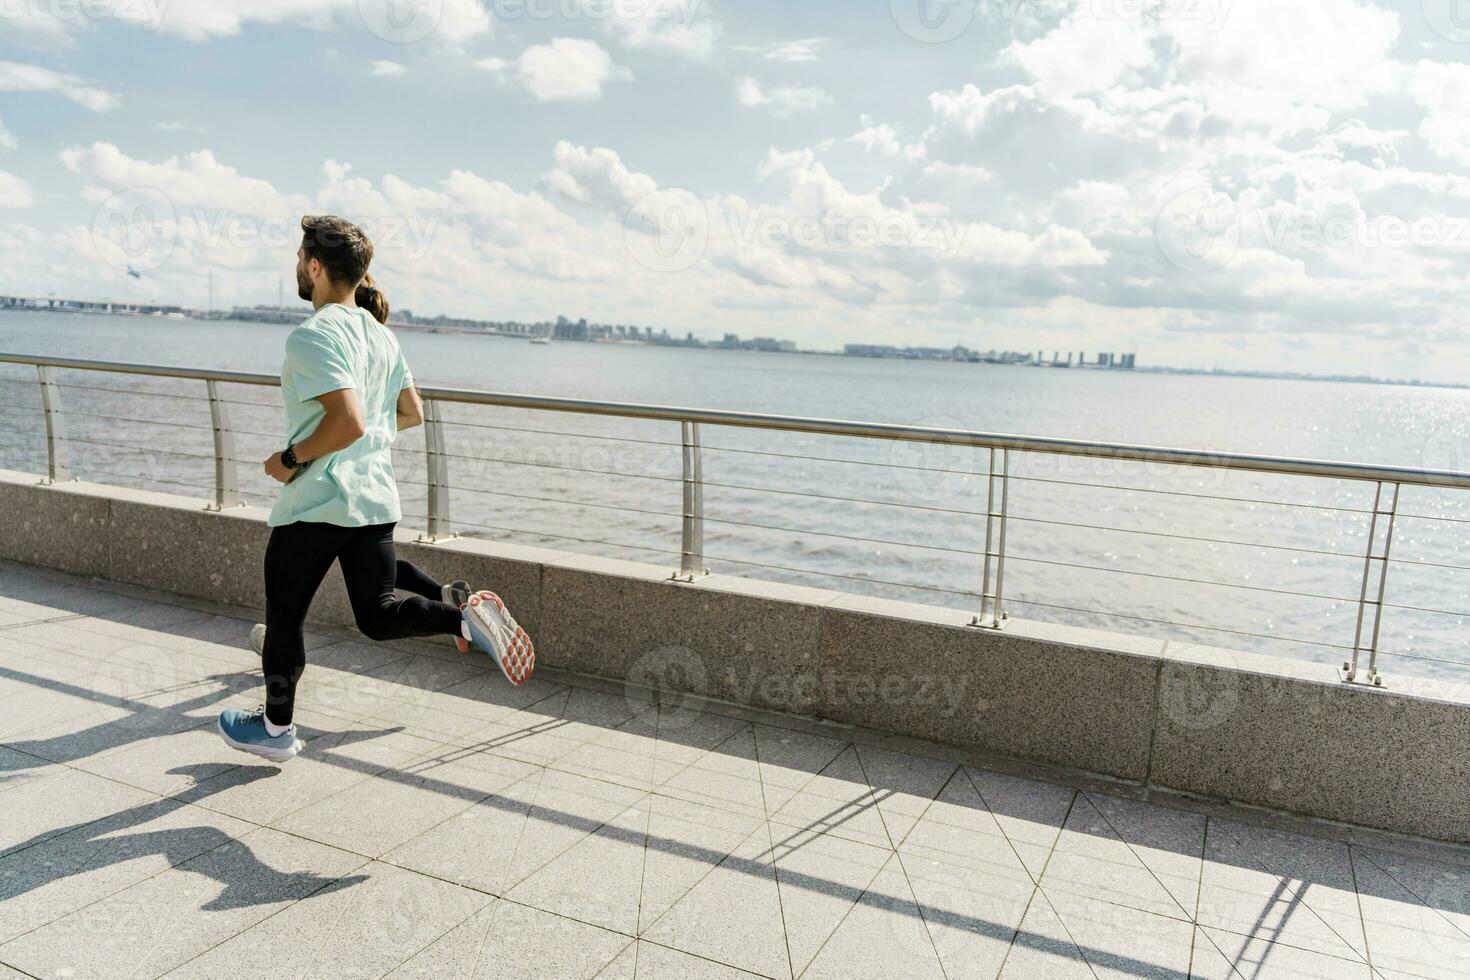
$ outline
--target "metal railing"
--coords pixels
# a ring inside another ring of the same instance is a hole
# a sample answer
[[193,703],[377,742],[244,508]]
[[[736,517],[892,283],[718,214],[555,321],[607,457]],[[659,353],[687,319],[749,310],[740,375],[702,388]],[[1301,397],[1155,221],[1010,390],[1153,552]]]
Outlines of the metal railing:
[[[1304,639],[1290,641],[1349,651],[1339,671],[1344,681],[1382,684],[1378,660],[1387,585],[1396,522],[1407,517],[1456,523],[1456,519],[1403,514],[1399,506],[1403,487],[1470,490],[1470,473],[1035,437],[952,429],[512,394],[421,385],[425,403],[424,469],[425,514],[411,515],[423,521],[421,541],[442,541],[455,537],[451,511],[451,462],[476,456],[451,452],[445,430],[455,425],[532,434],[546,430],[447,420],[442,407],[454,404],[679,424],[678,443],[552,432],[548,434],[676,447],[681,469],[679,478],[632,474],[607,474],[680,483],[679,551],[634,544],[619,545],[634,550],[678,555],[671,577],[688,582],[710,572],[705,547],[705,521],[742,528],[809,534],[872,544],[928,549],[978,558],[979,592],[869,579],[878,583],[978,599],[973,626],[1004,629],[1008,602],[1253,636],[1259,633],[1069,607],[1046,601],[1009,599],[1005,590],[1007,560],[1101,572],[1356,603],[1355,629],[1351,646]],[[1089,565],[1008,553],[1007,530],[1011,521],[1150,536],[1172,542],[1203,542],[1344,557],[1344,552],[1022,516],[1011,513],[1012,487],[1019,481],[1305,508],[1365,515],[1368,523],[1356,598]],[[898,464],[703,445],[701,426],[963,448],[985,454],[984,511],[705,480],[705,452],[738,453],[811,461],[904,468]],[[161,397],[208,402],[213,449],[212,510],[242,504],[235,435],[271,436],[233,426],[229,405],[269,406],[222,397],[221,385],[280,386],[275,375],[2,353],[0,364],[24,365],[35,369],[44,423],[45,483],[71,479],[70,444],[104,445],[68,435],[68,414],[62,400],[62,389],[139,393],[133,389],[60,384],[56,371],[74,370],[203,383],[203,397],[172,393]],[[1012,470],[1013,456],[1029,454],[1359,482],[1373,489],[1372,510],[1367,510],[1022,476]],[[983,520],[983,550],[977,551],[869,536],[791,528],[705,515],[704,492],[709,487],[812,498],[855,505],[901,507]],[[778,564],[722,556],[725,563],[786,572],[805,572]],[[602,470],[526,462],[530,466],[595,474]],[[551,537],[602,544],[617,543],[548,532]],[[506,490],[459,487],[468,492],[518,496]],[[475,528],[498,531],[515,529],[465,522]],[[858,578],[831,572],[813,572],[832,579]],[[608,506],[596,502],[566,500],[580,507]],[[1431,608],[1420,611],[1458,616],[1467,614]],[[662,516],[661,511],[609,507]],[[1444,567],[1470,571],[1468,566],[1440,564]],[[175,453],[203,460],[206,454]]]

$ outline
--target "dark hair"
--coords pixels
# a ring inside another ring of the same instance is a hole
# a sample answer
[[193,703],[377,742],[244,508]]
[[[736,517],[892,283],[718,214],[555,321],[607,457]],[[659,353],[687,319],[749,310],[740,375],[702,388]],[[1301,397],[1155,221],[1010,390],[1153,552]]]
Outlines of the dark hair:
[[354,285],[362,281],[368,270],[373,254],[372,243],[359,227],[339,217],[331,215],[304,216],[302,220],[303,237],[302,246],[306,259],[317,259],[324,267],[329,278],[337,284]]
[[372,275],[368,274],[363,279],[362,283],[356,288],[355,299],[357,305],[371,313],[377,321],[387,326],[390,313],[390,307],[387,297],[377,286]]

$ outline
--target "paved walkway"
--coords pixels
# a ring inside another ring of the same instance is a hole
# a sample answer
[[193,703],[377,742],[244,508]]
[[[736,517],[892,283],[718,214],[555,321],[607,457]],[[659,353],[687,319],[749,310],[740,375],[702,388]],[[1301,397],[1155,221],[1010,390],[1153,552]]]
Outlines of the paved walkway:
[[1221,808],[1177,809],[1005,774],[949,750],[692,702],[656,706],[609,686],[546,674],[514,690],[481,658],[438,645],[374,645],[343,635],[314,634],[299,716],[308,750],[282,769],[227,750],[212,732],[218,710],[258,703],[258,669],[244,641],[249,618],[0,563],[0,978],[491,978],[1056,978],[1089,977],[1386,978],[1470,976],[1470,852],[1325,826],[1309,836]]

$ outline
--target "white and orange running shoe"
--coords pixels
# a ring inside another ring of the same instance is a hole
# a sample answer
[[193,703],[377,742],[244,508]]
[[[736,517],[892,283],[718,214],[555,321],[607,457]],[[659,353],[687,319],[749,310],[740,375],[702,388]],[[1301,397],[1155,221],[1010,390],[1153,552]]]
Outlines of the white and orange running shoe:
[[499,596],[487,590],[482,590],[472,595],[462,608],[463,617],[473,642],[493,658],[509,682],[517,686],[525,683],[533,674],[535,665],[534,647],[528,634],[516,622]]

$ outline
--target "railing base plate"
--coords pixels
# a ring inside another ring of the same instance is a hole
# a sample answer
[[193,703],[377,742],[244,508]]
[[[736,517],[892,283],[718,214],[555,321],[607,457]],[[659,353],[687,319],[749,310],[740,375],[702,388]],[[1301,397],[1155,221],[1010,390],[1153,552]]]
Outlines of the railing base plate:
[[435,544],[449,542],[457,539],[461,536],[456,533],[446,535],[434,536],[425,534],[419,536],[416,540],[417,543],[426,544]]
[[1338,671],[1342,683],[1352,684],[1363,686],[1384,687],[1384,676],[1375,670],[1371,672],[1361,670],[1361,678],[1352,671],[1350,664],[1345,664]]
[[990,616],[975,616],[968,625],[974,628],[996,630],[1002,630],[1009,624],[1009,615],[1003,614],[998,620]]

